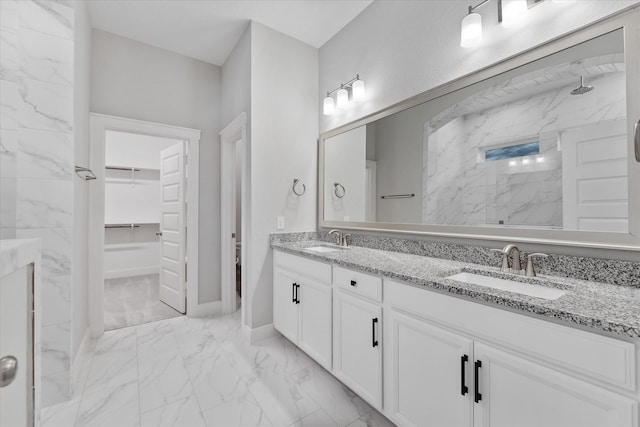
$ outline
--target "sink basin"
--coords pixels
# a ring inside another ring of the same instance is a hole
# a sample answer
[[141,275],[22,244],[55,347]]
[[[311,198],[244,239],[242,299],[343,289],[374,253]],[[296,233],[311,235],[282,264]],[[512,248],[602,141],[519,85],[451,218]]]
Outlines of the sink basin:
[[565,290],[532,284],[492,277],[467,272],[464,272],[445,277],[448,279],[460,282],[467,283],[520,294],[550,300],[555,300],[561,297],[568,292]]
[[338,251],[342,250],[343,249],[337,247],[319,246],[316,246],[312,247],[306,248],[306,250],[318,253],[326,253]]

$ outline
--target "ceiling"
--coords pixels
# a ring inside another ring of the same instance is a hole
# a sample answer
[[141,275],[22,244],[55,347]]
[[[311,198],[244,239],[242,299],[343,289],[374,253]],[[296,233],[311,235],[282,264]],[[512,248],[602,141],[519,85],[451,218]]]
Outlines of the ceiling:
[[245,30],[249,21],[254,20],[317,48],[322,46],[370,4],[374,0],[127,0],[91,0],[87,4],[93,27],[147,44],[210,63],[221,66]]

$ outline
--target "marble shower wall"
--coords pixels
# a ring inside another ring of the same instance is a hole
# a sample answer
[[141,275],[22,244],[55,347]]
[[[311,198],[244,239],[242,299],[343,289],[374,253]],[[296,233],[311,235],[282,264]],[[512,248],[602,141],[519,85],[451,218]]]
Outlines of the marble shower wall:
[[[451,118],[441,115],[425,124],[423,154],[425,158],[423,174],[424,184],[422,218],[424,223],[467,225],[490,224],[524,225],[562,228],[562,152],[557,149],[562,130],[604,121],[626,118],[624,71],[618,71],[624,64],[616,63],[612,71],[588,78],[589,84],[596,88],[593,92],[579,96],[572,96],[568,93],[576,86],[575,82],[556,90],[530,96],[484,109],[461,103],[451,108]],[[518,158],[515,165],[510,165],[510,159],[484,162],[484,152],[486,148],[529,142],[534,140],[540,140],[540,153],[544,158],[544,163],[536,163],[536,156],[531,156],[531,163],[524,165]],[[469,103],[481,104],[477,97]]]
[[41,307],[42,329],[42,406],[48,406],[67,399],[70,393],[71,317],[71,273],[73,230],[73,180],[74,176],[73,105],[74,15],[73,3],[69,1],[29,0],[1,0],[0,5],[0,79],[1,108],[0,121],[1,201],[0,223],[2,238],[42,238],[42,300],[46,303]]

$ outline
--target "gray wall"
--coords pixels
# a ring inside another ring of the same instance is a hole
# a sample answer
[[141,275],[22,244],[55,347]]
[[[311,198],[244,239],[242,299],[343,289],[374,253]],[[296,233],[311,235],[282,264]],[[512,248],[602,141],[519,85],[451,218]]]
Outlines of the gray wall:
[[[316,49],[258,23],[252,21],[222,68],[222,84],[221,129],[244,111],[248,115],[246,160],[248,165],[247,200],[247,233],[242,239],[247,249],[247,261],[246,293],[243,298],[247,305],[247,327],[254,328],[272,323],[272,256],[269,244],[269,233],[276,231],[276,216],[285,216],[285,231],[307,231],[315,229],[316,196],[316,142],[318,134],[318,97],[317,90],[318,54]],[[300,179],[306,186],[306,195],[295,197],[290,190],[294,178]]]
[[[251,187],[249,212],[250,226],[249,282],[248,286],[251,310],[250,319],[252,328],[272,323],[272,253],[269,243],[269,233],[276,231],[276,216],[284,216],[286,224],[285,231],[308,231],[316,228],[316,177],[319,100],[318,89],[318,50],[312,47],[253,21],[251,39],[251,136],[250,149]],[[298,178],[307,186],[306,194],[299,198],[291,192],[293,178]]]
[[[377,221],[384,222],[421,223],[423,150],[422,148],[424,115],[420,108],[414,108],[403,113],[390,116],[380,120],[376,124],[376,143],[377,173],[376,188],[377,194],[376,205]],[[416,197],[399,199],[380,199],[381,195],[414,193]]]
[[201,130],[200,152],[199,257],[199,303],[203,303],[220,300],[220,172],[219,126],[221,87],[221,68],[210,64],[98,30],[93,31],[91,74],[91,111],[98,113],[197,129]]
[[484,37],[483,45],[474,49],[460,48],[460,21],[467,13],[468,2],[441,0],[423,1],[397,0],[393,1],[375,1],[320,49],[320,83],[319,92],[323,93],[352,78],[358,72],[367,86],[367,100],[344,112],[331,116],[320,116],[320,128],[322,132],[350,122],[451,80],[530,48],[620,10],[638,2],[626,0],[556,2],[546,1],[531,9],[526,23],[519,28],[505,29],[497,21],[497,8],[493,2],[482,8]]

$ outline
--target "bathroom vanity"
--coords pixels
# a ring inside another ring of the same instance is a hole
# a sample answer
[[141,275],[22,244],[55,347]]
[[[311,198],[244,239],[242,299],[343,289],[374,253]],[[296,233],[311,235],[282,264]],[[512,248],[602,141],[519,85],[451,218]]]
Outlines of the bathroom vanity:
[[[274,239],[274,327],[370,404],[400,426],[585,427],[635,427],[639,426],[640,274],[640,104],[640,6],[625,11],[320,135],[318,154],[318,229],[353,230],[353,246],[329,245],[318,232],[314,239]],[[542,276],[532,278],[506,273],[511,245],[504,249],[503,262],[489,251],[507,242],[553,255],[540,261]]]
[[0,240],[0,367],[1,371],[0,398],[0,426],[22,426],[31,427],[40,425],[39,413],[40,409],[40,362],[39,339],[40,335],[39,316],[35,307],[40,305],[39,298],[40,268],[41,248],[39,239]]
[[[638,425],[640,392],[638,385],[640,338],[640,288],[546,276],[531,278],[500,273],[499,269],[468,263],[354,246],[344,249],[321,241],[305,240],[296,242],[271,242],[274,249],[274,327],[365,400],[400,426],[592,426],[629,427]],[[515,280],[524,284],[562,290],[565,294],[542,298],[449,279],[462,271],[491,278]]]

